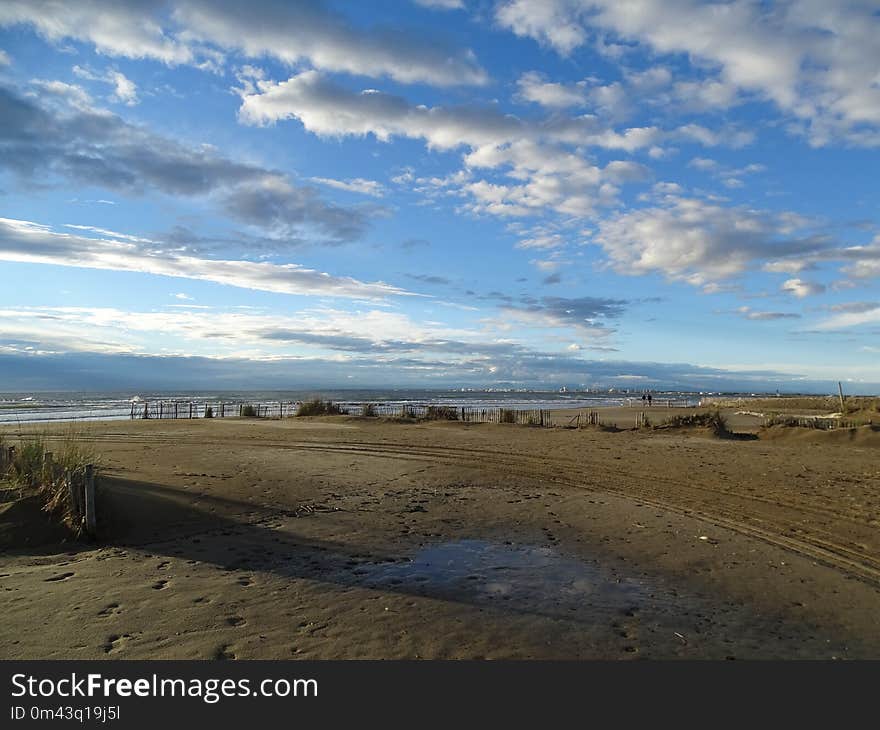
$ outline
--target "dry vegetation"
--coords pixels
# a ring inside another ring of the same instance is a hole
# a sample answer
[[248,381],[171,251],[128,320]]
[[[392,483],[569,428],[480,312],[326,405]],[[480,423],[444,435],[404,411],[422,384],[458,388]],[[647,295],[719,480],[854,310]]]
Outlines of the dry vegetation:
[[314,416],[337,415],[347,415],[347,411],[331,401],[326,401],[319,399],[313,399],[313,400],[301,403],[296,412],[295,416]]
[[660,424],[659,428],[706,428],[711,430],[715,435],[720,437],[729,436],[731,432],[726,419],[718,410],[708,412],[694,413],[674,416],[665,420]]
[[[719,399],[712,401],[712,405],[716,407],[743,408],[773,414],[791,412],[804,412],[841,413],[840,400],[836,394],[827,396],[813,396],[750,398],[725,400]],[[880,414],[880,398],[871,396],[846,396],[844,400],[845,415],[860,414]]]
[[[3,451],[2,467],[0,471],[0,482],[5,482],[8,488],[18,491],[18,498],[40,497],[44,509],[76,532],[79,528],[72,518],[72,507],[66,480],[83,480],[86,470],[86,465],[90,464],[97,470],[99,463],[98,455],[72,430],[67,432],[61,440],[53,440],[51,450],[42,434],[20,435],[15,441],[5,440],[0,435],[0,447]],[[14,447],[11,460],[8,456],[9,446]]]

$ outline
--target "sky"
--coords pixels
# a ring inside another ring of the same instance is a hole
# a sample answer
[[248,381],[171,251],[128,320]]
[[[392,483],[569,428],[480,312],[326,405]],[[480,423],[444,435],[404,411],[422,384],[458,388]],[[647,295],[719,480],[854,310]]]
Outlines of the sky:
[[880,392],[880,2],[874,0],[407,0],[363,2],[188,0],[3,0],[0,9],[0,389],[419,387],[607,388],[826,392],[843,380],[846,392]]

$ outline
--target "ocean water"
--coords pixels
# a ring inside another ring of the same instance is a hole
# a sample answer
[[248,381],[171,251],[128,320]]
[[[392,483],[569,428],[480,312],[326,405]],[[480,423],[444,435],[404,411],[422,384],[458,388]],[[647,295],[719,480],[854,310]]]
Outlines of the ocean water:
[[[354,410],[364,403],[401,407],[407,405],[439,405],[475,408],[548,409],[618,406],[641,400],[641,392],[618,393],[500,390],[326,390],[255,391],[169,391],[136,393],[126,392],[84,393],[66,392],[0,393],[0,424],[89,420],[129,419],[133,403],[142,407],[144,402],[177,402],[181,404],[196,403],[203,409],[206,404],[212,406],[216,414],[218,404],[259,403],[297,403],[317,397],[328,399]],[[677,392],[655,393],[656,403],[669,400],[679,404],[699,402],[700,394]]]

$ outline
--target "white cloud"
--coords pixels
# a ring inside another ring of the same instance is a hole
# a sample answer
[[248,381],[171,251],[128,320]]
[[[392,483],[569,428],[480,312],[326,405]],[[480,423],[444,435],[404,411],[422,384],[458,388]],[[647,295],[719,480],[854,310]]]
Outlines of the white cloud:
[[719,164],[716,160],[709,158],[694,157],[688,164],[688,166],[705,171],[715,170],[719,165]]
[[28,24],[53,43],[69,39],[92,43],[102,54],[132,58],[150,58],[169,64],[193,64],[217,71],[225,51],[238,51],[251,58],[271,56],[291,66],[305,61],[317,68],[368,76],[389,76],[400,82],[424,82],[441,85],[484,84],[488,77],[471,52],[447,47],[417,33],[391,28],[360,29],[316,0],[292,2],[257,0],[244,4],[235,0],[147,0],[129,4],[114,0],[83,0],[61,3],[51,0],[5,0],[0,5],[0,25]]
[[516,247],[520,249],[556,249],[562,247],[565,242],[564,238],[559,234],[545,234],[529,238],[519,241]]
[[376,181],[359,178],[344,180],[338,180],[330,178],[318,177],[312,177],[311,180],[333,188],[366,195],[374,197],[381,197],[385,194],[385,190],[381,183]]
[[496,20],[500,25],[509,29],[518,35],[531,37],[553,47],[562,54],[568,54],[586,41],[586,31],[579,18],[577,3],[567,0],[513,0],[498,3],[496,10]]
[[633,128],[619,132],[602,123],[594,114],[570,118],[554,116],[539,120],[523,120],[492,108],[450,107],[412,105],[402,98],[373,90],[354,92],[332,83],[316,71],[307,71],[280,83],[256,81],[260,93],[244,94],[239,116],[244,123],[267,124],[290,118],[299,120],[307,130],[324,137],[373,135],[384,142],[398,136],[424,140],[428,147],[445,150],[466,147],[464,162],[468,169],[502,170],[518,183],[512,186],[483,180],[458,180],[457,192],[474,198],[470,211],[505,216],[525,216],[545,209],[572,216],[591,215],[597,205],[613,203],[617,196],[616,183],[643,180],[649,176],[649,170],[633,162],[613,161],[602,170],[584,158],[584,146],[629,152],[651,146],[665,134],[655,127]]
[[582,106],[586,103],[586,95],[583,83],[573,84],[564,84],[556,82],[547,82],[540,73],[532,71],[524,74],[517,81],[519,99],[552,108],[562,108]]
[[84,88],[76,84],[70,84],[57,80],[32,79],[29,84],[43,92],[43,101],[48,102],[47,106],[58,106],[57,101],[79,111],[88,112],[93,111],[94,103],[92,98]]
[[880,302],[857,302],[834,306],[830,309],[837,312],[814,327],[818,330],[838,330],[868,324],[880,324]]
[[415,3],[421,6],[434,9],[449,10],[465,8],[463,0],[414,0]]
[[109,69],[102,74],[96,73],[90,69],[75,65],[72,70],[76,76],[89,80],[106,83],[114,86],[114,92],[111,99],[128,106],[133,106],[139,103],[136,84],[120,72],[114,69]]
[[8,66],[12,64],[11,59],[8,53],[4,50],[0,48],[0,66]]
[[807,228],[807,222],[791,215],[773,213],[741,207],[726,207],[701,200],[670,195],[665,198],[662,206],[629,211],[602,221],[594,239],[608,255],[613,266],[620,274],[643,274],[656,271],[701,287],[711,281],[738,275],[748,270],[753,262],[820,251],[829,247],[831,243],[824,238],[808,235],[794,237]]
[[57,43],[69,38],[93,43],[99,51],[108,55],[132,58],[151,58],[170,64],[189,63],[194,61],[193,49],[166,31],[152,14],[160,9],[163,3],[146,1],[138,4],[124,3],[113,0],[80,0],[76,2],[55,2],[51,0],[5,0],[0,5],[0,25],[28,24],[49,40]]
[[384,142],[398,136],[425,140],[431,148],[452,149],[462,146],[478,147],[527,140],[545,140],[558,143],[597,146],[610,149],[636,150],[654,144],[663,134],[654,127],[628,129],[621,133],[609,128],[593,115],[532,121],[524,121],[490,107],[484,108],[411,105],[405,99],[371,89],[355,93],[333,83],[317,71],[306,71],[281,82],[258,81],[259,93],[243,95],[239,116],[244,123],[268,124],[287,119],[298,119],[306,129],[318,135],[328,137],[373,135]]
[[169,305],[167,310],[133,311],[110,307],[10,307],[0,310],[0,337],[32,337],[38,332],[42,342],[66,349],[112,352],[150,352],[144,336],[152,336],[169,344],[171,352],[215,356],[244,355],[263,357],[306,353],[311,350],[355,353],[387,350],[389,354],[429,348],[442,351],[445,343],[460,343],[471,339],[475,346],[485,342],[483,333],[417,321],[404,314],[368,308],[351,311],[323,307],[302,310],[294,314],[279,314],[238,312],[206,307]]
[[799,319],[802,315],[795,313],[752,310],[749,306],[744,306],[737,309],[736,313],[748,320],[759,321],[772,321],[788,319]]
[[825,285],[815,282],[806,281],[798,278],[787,279],[780,287],[780,290],[793,296],[799,298],[803,298],[823,293],[826,289]]
[[50,227],[28,221],[0,218],[0,260],[119,271],[140,272],[149,274],[208,281],[231,286],[284,294],[326,296],[372,299],[407,293],[399,288],[381,282],[367,283],[349,277],[336,277],[294,264],[277,264],[236,260],[206,259],[157,250],[129,240],[115,240],[111,238],[90,238],[53,231]]
[[823,0],[792,0],[762,3],[745,0],[711,3],[686,0],[505,0],[496,6],[496,22],[521,36],[531,37],[567,55],[597,33],[610,33],[621,39],[638,41],[660,54],[688,54],[694,68],[714,68],[718,76],[681,82],[677,93],[700,99],[706,105],[722,108],[736,102],[740,91],[771,101],[798,123],[791,128],[807,135],[813,144],[820,145],[842,138],[857,144],[880,146],[880,86],[877,82],[877,70],[880,65],[880,19],[873,1],[845,0],[830,5]]

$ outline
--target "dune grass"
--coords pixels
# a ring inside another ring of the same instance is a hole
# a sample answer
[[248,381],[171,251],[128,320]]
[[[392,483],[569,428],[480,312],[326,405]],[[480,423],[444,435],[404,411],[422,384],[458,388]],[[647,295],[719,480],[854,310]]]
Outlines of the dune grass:
[[[841,408],[839,396],[834,394],[825,396],[790,396],[713,400],[713,405],[717,407],[747,408],[751,410],[762,411],[768,414],[783,414],[787,412],[806,412],[815,411],[825,413],[841,413]],[[874,414],[880,414],[880,397],[870,396],[844,396],[844,415],[857,414],[867,415]]]
[[299,405],[297,409],[296,416],[310,416],[333,415],[347,415],[347,411],[338,405],[329,400],[325,401],[321,399],[312,399],[314,400],[304,402]]
[[435,420],[441,420],[454,421],[459,420],[459,409],[453,406],[445,406],[429,405],[422,419],[430,421]]
[[724,416],[717,410],[707,412],[683,414],[684,415],[676,415],[666,419],[660,424],[660,427],[681,428],[710,428],[716,436],[727,436],[732,435],[728,423]]
[[[14,488],[18,489],[21,497],[38,496],[42,498],[43,508],[78,533],[79,527],[73,519],[73,512],[66,480],[81,481],[85,475],[87,465],[92,465],[96,477],[100,468],[100,458],[91,445],[85,441],[77,431],[71,428],[60,439],[54,436],[51,440],[41,433],[20,434],[14,439],[0,437],[0,447],[15,446],[12,462],[4,462],[2,477]],[[51,463],[46,458],[51,453]]]
[[515,424],[517,421],[517,414],[515,410],[511,409],[500,409],[499,420],[500,423],[506,423]]

